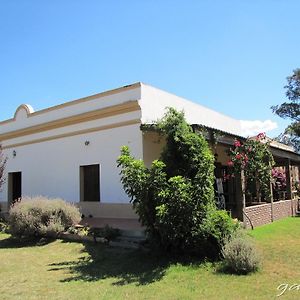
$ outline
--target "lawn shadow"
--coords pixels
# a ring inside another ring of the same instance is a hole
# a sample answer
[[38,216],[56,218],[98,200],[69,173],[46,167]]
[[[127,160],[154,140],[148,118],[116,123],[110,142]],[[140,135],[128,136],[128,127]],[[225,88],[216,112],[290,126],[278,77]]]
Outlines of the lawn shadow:
[[215,266],[214,270],[214,274],[217,275],[222,275],[220,276],[228,275],[232,277],[232,276],[245,277],[250,277],[248,276],[255,273],[258,271],[242,272],[244,271],[238,272],[237,272],[227,267],[224,263],[220,262]]
[[8,237],[8,238],[0,240],[0,249],[20,248],[30,247],[39,246],[43,246],[53,242],[56,239],[48,238],[20,238],[22,239],[11,237],[12,236]]
[[111,284],[116,285],[124,285],[134,283],[137,285],[146,285],[161,280],[164,276],[168,267],[172,264],[179,262],[182,264],[200,264],[197,261],[185,258],[177,258],[158,253],[145,252],[141,250],[129,250],[117,248],[112,248],[104,245],[86,244],[83,252],[87,252],[88,256],[81,257],[76,261],[68,261],[51,264],[49,271],[66,270],[73,275],[71,277],[61,280],[61,282],[81,281],[96,281],[114,277],[115,281]]

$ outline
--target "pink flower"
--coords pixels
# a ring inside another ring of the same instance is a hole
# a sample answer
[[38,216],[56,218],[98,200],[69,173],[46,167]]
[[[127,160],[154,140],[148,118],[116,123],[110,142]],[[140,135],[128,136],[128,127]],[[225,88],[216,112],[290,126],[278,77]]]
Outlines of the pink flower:
[[242,157],[242,155],[238,153],[237,155],[236,153],[236,159],[241,159]]
[[257,140],[261,140],[266,138],[266,134],[264,133],[259,133],[256,138]]
[[232,167],[234,164],[231,160],[227,162],[227,165],[230,167]]
[[240,141],[236,140],[235,139],[234,146],[236,147],[240,147],[241,145]]

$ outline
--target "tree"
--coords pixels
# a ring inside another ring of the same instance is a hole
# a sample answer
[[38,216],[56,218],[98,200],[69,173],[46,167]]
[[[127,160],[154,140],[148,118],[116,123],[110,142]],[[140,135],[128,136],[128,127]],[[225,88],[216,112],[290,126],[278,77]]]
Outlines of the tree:
[[179,112],[170,107],[164,117],[149,129],[156,130],[166,138],[166,145],[162,152],[160,160],[155,160],[150,168],[146,168],[143,161],[134,159],[131,155],[128,147],[122,147],[121,155],[118,159],[118,165],[121,169],[121,181],[142,223],[145,226],[151,241],[167,250],[176,251],[191,251],[203,255],[213,256],[219,253],[223,242],[234,230],[235,224],[225,211],[218,211],[215,204],[213,187],[214,177],[214,158],[204,137],[198,133],[194,133],[190,125],[186,122],[183,112]]
[[273,106],[271,107],[274,113],[281,117],[285,119],[289,119],[293,122],[286,129],[284,133],[279,136],[278,138],[281,142],[292,145],[299,153],[300,149],[300,69],[294,70],[292,75],[287,77],[287,85],[285,86],[286,92],[286,96],[288,100],[280,105]]
[[1,144],[0,145],[0,191],[5,181],[4,172],[7,159],[4,156]]

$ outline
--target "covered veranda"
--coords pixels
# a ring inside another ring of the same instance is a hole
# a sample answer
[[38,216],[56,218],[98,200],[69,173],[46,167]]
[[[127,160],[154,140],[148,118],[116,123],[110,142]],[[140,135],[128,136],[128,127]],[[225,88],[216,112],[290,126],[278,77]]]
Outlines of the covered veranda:
[[248,182],[245,194],[242,190],[242,180],[241,176],[230,176],[229,168],[227,164],[230,158],[227,153],[229,148],[233,146],[235,140],[245,141],[244,137],[233,135],[225,132],[217,131],[217,137],[215,129],[207,128],[207,138],[215,156],[215,173],[216,183],[215,187],[217,204],[229,211],[232,217],[244,222],[246,227],[253,227],[266,224],[278,219],[289,216],[295,216],[299,209],[298,199],[299,197],[299,177],[300,155],[295,152],[292,147],[280,143],[269,139],[271,152],[274,158],[275,165],[272,171],[272,183],[270,181],[271,197],[266,197],[258,193],[255,182]]

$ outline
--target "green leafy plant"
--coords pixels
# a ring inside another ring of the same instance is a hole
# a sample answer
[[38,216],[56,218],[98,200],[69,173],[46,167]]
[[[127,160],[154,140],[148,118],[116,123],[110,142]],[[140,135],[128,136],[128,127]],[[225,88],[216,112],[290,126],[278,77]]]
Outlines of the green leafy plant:
[[59,199],[50,199],[41,196],[31,198],[27,197],[23,198],[20,202],[16,202],[11,208],[8,220],[11,235],[19,237],[26,236],[55,236],[59,233],[66,231],[70,227],[76,224],[82,219],[78,208],[71,204]]
[[80,226],[76,225],[78,226],[72,226],[68,228],[66,232],[70,234],[75,234],[81,236],[87,236],[89,234],[89,230],[90,230],[88,226]]
[[275,114],[285,119],[290,119],[292,122],[285,130],[277,139],[281,142],[294,147],[298,153],[300,150],[300,69],[298,68],[293,71],[292,75],[287,77],[287,85],[283,87],[286,89],[286,96],[287,100],[280,105],[272,106],[271,108]]
[[7,223],[0,220],[0,232],[6,233],[7,231],[8,233],[8,224]]
[[205,232],[207,232],[211,238],[215,240],[218,246],[218,250],[220,250],[227,240],[231,238],[236,234],[236,232],[240,230],[240,225],[238,221],[237,220],[233,220],[229,217],[227,212],[223,210],[209,210],[205,220],[204,223],[205,228]]
[[[118,165],[121,169],[121,181],[126,192],[130,197],[134,207],[147,231],[150,238],[166,250],[201,252],[200,255],[208,255],[212,253],[205,245],[211,245],[219,250],[223,242],[223,234],[216,234],[219,230],[227,234],[234,226],[229,225],[227,229],[222,228],[215,222],[211,221],[211,215],[219,215],[215,205],[213,184],[214,180],[214,157],[204,137],[199,133],[194,133],[190,125],[186,122],[183,112],[178,112],[170,107],[164,117],[151,127],[165,137],[166,145],[161,154],[160,160],[153,161],[151,167],[147,168],[142,160],[137,160],[132,157],[128,147],[122,147],[121,155],[118,159]],[[225,221],[221,224],[225,225],[234,223],[225,211],[222,216]]]

